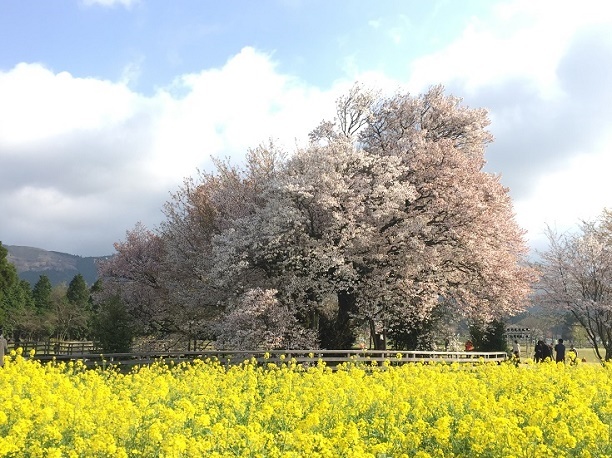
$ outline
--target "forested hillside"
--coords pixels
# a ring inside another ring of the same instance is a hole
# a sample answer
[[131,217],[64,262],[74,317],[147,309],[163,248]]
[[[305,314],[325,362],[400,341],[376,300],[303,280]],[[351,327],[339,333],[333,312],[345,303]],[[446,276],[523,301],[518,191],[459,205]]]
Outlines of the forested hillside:
[[20,278],[29,282],[32,286],[37,282],[41,275],[46,275],[54,286],[63,282],[67,284],[72,280],[75,275],[81,274],[85,280],[90,285],[96,281],[98,275],[97,272],[96,262],[104,257],[85,257],[52,251],[47,251],[43,249],[31,247],[4,245],[8,252],[8,261],[16,267]]

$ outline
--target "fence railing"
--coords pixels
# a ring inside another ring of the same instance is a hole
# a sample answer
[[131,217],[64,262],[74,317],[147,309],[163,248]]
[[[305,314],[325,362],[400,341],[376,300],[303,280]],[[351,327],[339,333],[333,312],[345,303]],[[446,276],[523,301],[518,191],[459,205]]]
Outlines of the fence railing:
[[13,345],[23,348],[24,354],[34,350],[36,355],[78,355],[89,354],[97,352],[100,350],[97,344],[92,341],[58,341],[50,340],[46,341],[22,341]]
[[384,364],[395,365],[419,362],[469,363],[486,362],[503,362],[509,357],[505,352],[485,352],[407,351],[379,350],[282,350],[260,351],[211,350],[209,351],[179,351],[157,352],[120,353],[104,354],[99,353],[63,354],[36,354],[36,358],[42,361],[67,361],[81,359],[87,367],[104,366],[109,364],[116,365],[128,369],[134,366],[148,365],[163,359],[167,362],[177,363],[197,359],[214,359],[227,366],[240,364],[249,361],[259,364],[273,363],[278,365],[292,361],[305,366],[316,365],[320,361],[333,368],[343,363],[351,363],[380,366]]

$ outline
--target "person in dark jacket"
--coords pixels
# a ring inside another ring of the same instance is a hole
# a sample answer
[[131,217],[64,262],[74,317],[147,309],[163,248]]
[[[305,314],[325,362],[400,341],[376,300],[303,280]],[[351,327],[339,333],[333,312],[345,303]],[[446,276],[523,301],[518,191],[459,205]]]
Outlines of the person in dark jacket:
[[543,361],[548,357],[548,358],[552,357],[552,356],[549,350],[548,345],[545,344],[543,340],[538,340],[538,342],[535,347],[535,359],[536,363],[539,363]]
[[563,343],[563,339],[560,338],[555,346],[556,359],[554,360],[558,363],[561,362],[565,362],[565,353],[566,349]]

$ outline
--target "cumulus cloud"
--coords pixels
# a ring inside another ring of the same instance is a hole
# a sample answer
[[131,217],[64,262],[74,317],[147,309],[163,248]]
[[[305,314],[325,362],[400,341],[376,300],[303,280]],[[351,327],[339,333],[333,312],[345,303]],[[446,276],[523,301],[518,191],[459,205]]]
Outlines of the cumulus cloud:
[[[291,151],[323,117],[330,118],[338,91],[322,92],[290,76],[278,73],[270,56],[245,47],[223,66],[177,77],[173,84],[148,97],[132,92],[125,83],[75,77],[65,72],[56,73],[38,64],[19,64],[11,70],[0,74],[0,141],[0,215],[13,215],[2,219],[2,235],[7,243],[33,245],[81,254],[106,254],[112,251],[112,243],[123,238],[125,231],[140,221],[153,228],[161,219],[161,207],[185,176],[195,175],[197,168],[210,168],[210,156],[243,159],[246,149],[273,139]],[[328,107],[329,113],[322,112],[320,107]]]
[[91,78],[75,78],[67,72],[55,73],[39,64],[31,64],[21,63],[9,72],[0,73],[0,97],[3,101],[0,111],[0,141],[5,145],[15,145],[34,142],[42,142],[69,132],[91,130],[103,125],[119,124],[132,116],[139,97],[123,85]]
[[579,3],[536,2],[518,1],[500,3],[494,10],[494,16],[485,22],[474,18],[461,37],[446,48],[415,61],[409,85],[414,91],[420,91],[432,81],[442,81],[450,92],[460,96],[471,106],[485,107],[489,110],[495,142],[489,147],[487,170],[502,174],[502,182],[509,187],[514,198],[520,222],[528,231],[532,243],[542,246],[542,233],[546,223],[554,223],[565,229],[580,218],[592,218],[611,202],[612,184],[599,171],[612,169],[612,160],[608,153],[612,140],[606,131],[612,120],[611,104],[612,42],[609,32],[612,14],[605,1],[595,0]]
[[609,153],[612,142],[608,127],[612,122],[612,112],[608,109],[612,102],[612,89],[608,82],[612,80],[612,41],[606,29],[596,27],[577,32],[556,66],[557,83],[560,90],[560,95],[550,100],[540,98],[525,80],[520,84],[502,86],[508,99],[514,95],[517,99],[495,104],[481,97],[483,105],[489,104],[494,122],[493,128],[497,139],[491,150],[491,166],[503,173],[505,182],[512,190],[523,227],[528,229],[535,244],[542,248],[543,232],[546,224],[556,225],[562,230],[569,230],[581,219],[592,219],[611,204],[612,184],[607,176],[607,171],[612,169],[612,157]]

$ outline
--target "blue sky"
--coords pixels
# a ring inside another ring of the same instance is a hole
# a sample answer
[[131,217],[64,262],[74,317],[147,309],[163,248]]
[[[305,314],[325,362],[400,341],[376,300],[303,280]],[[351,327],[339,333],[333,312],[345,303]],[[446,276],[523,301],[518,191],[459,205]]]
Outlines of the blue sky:
[[0,36],[8,46],[2,52],[0,64],[5,70],[20,62],[41,62],[55,71],[69,71],[74,77],[95,77],[116,81],[130,68],[138,69],[138,76],[129,86],[136,91],[151,94],[156,88],[167,86],[177,75],[200,71],[205,68],[222,66],[230,56],[238,54],[244,46],[250,46],[273,56],[279,72],[296,75],[323,88],[329,88],[338,77],[359,69],[375,69],[397,78],[406,78],[411,60],[450,42],[455,34],[460,32],[471,16],[487,10],[487,2],[454,2],[390,1],[381,3],[369,1],[234,1],[230,2],[200,1],[79,2],[74,0],[48,2],[25,0],[21,1],[3,1],[0,22]]
[[612,187],[608,175],[612,167],[612,10],[605,0],[565,1],[486,0],[478,1],[247,1],[55,0],[0,0],[0,242],[11,245],[25,245],[82,255],[112,254],[113,246],[139,220],[152,229],[162,220],[161,207],[185,177],[211,168],[210,156],[241,158],[247,149],[272,138],[292,151],[322,119],[333,118],[334,100],[357,81],[386,92],[406,90],[416,94],[439,82],[470,106],[488,108],[496,141],[487,152],[487,170],[502,174],[502,182],[511,189],[519,224],[527,230],[530,246],[543,249],[545,224],[568,231],[582,218],[592,218],[611,205]]

